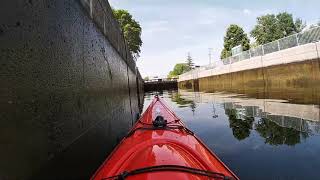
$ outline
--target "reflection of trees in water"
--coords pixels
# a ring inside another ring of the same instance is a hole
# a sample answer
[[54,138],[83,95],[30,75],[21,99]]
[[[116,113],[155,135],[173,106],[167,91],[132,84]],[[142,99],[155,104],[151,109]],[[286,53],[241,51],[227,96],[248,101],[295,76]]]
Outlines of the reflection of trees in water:
[[[253,129],[253,125],[254,119],[249,117],[260,117],[261,119],[255,125],[255,130],[265,139],[265,143],[272,145],[280,145],[284,144],[289,145],[294,145],[301,142],[302,140],[307,138],[311,134],[311,130],[309,126],[309,122],[300,118],[291,117],[287,116],[271,115],[266,113],[260,112],[260,109],[254,109],[257,107],[243,106],[238,105],[231,103],[225,103],[224,106],[226,114],[229,116],[229,125],[233,132],[234,137],[240,140],[247,138],[250,134],[250,130]],[[320,130],[319,126],[314,125],[314,132],[316,133]]]
[[319,134],[320,134],[320,122],[315,122],[314,131]]
[[[283,127],[279,125],[271,120],[265,118],[261,118],[255,125],[255,130],[265,139],[265,143],[272,145],[280,145],[284,144],[289,145],[294,145],[300,143],[302,139],[306,139],[309,135],[308,132],[302,132],[290,127]],[[253,127],[254,118],[245,116],[243,119],[237,118],[237,113],[238,113],[236,109],[226,109],[225,111],[229,118],[229,126],[232,130],[234,137],[238,139],[238,140],[242,140],[250,136],[250,131]]]
[[279,145],[284,144],[289,145],[293,145],[297,144],[301,142],[301,138],[305,139],[309,136],[307,132],[301,132],[292,128],[282,127],[270,120],[263,118],[259,121],[259,122],[255,124],[256,130],[260,135],[261,137],[265,138],[265,143],[267,143],[271,145]]
[[172,101],[177,103],[179,106],[180,107],[190,107],[192,112],[193,112],[193,115],[196,109],[196,107],[197,107],[195,102],[191,100],[186,100],[184,97],[183,99],[179,93],[174,93],[174,92],[170,94],[170,97]]
[[237,113],[236,109],[226,109],[225,112],[227,113],[225,114],[229,116],[229,126],[232,130],[234,137],[238,139],[238,140],[242,140],[250,136],[250,131],[251,130],[253,125],[254,119],[253,117],[246,117],[242,120],[237,118]]
[[184,99],[184,97],[183,99],[179,93],[172,93],[170,96],[171,99],[174,103],[175,101],[178,105],[182,105],[179,107],[186,107],[192,103],[193,103],[193,101]]

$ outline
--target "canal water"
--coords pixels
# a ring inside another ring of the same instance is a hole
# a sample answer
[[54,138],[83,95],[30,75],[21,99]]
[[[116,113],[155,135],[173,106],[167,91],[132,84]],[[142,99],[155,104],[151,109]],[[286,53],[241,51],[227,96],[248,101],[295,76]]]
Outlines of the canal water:
[[[234,94],[223,92],[213,92],[209,93],[188,91],[184,90],[171,90],[173,91],[151,92],[145,92],[144,111],[153,98],[154,94],[159,94],[176,113],[187,125],[192,130],[200,137],[211,150],[219,156],[221,160],[237,174],[242,179],[319,179],[320,175],[320,113],[318,100],[314,101],[298,101],[286,98],[270,99],[259,97],[246,96],[245,94]],[[284,97],[287,97],[283,91]]]

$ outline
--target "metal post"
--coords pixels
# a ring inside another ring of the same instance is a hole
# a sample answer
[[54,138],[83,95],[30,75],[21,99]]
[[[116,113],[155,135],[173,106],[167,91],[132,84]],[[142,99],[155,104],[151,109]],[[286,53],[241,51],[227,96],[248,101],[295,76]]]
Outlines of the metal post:
[[208,48],[209,54],[208,53],[209,57],[209,66],[211,63],[211,52],[212,48]]
[[282,50],[280,48],[280,44],[278,39],[277,41],[278,49],[278,51]]
[[264,47],[265,46],[261,45],[262,50],[262,54],[264,57]]
[[296,37],[297,46],[299,46],[299,44],[298,33],[295,35]]

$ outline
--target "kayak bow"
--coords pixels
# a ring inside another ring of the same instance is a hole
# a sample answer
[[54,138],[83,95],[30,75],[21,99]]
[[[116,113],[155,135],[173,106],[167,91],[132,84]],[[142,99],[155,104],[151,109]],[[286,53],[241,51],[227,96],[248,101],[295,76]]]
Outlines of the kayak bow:
[[186,128],[184,124],[164,102],[163,100],[156,95],[152,102],[141,117],[135,124],[129,133],[120,143],[95,173],[91,179],[95,180],[108,179],[153,179],[157,180],[178,179],[240,179],[212,152],[211,152],[201,140],[195,136],[193,132]]

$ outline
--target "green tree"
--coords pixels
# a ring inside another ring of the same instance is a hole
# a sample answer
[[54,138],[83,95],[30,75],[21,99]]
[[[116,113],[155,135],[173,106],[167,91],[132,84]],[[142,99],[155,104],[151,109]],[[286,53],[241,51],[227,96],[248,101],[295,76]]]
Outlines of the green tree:
[[142,44],[141,35],[141,29],[140,25],[132,16],[128,11],[120,9],[117,10],[113,9],[113,13],[116,19],[117,19],[124,34],[124,37],[127,43],[129,50],[133,56],[138,57],[139,57],[139,53],[141,52],[140,48]]
[[295,30],[297,33],[302,31],[306,26],[306,23],[301,20],[303,19],[297,18],[295,21],[295,29],[297,30]]
[[301,19],[297,18],[294,22],[292,15],[286,12],[282,12],[284,13],[279,13],[276,15],[272,14],[268,14],[263,16],[257,17],[257,24],[251,32],[251,36],[255,38],[256,42],[260,45],[265,44],[290,35],[300,32],[305,27],[305,23],[303,23]]
[[231,50],[232,49],[228,50],[224,48],[221,53],[220,58],[223,59],[224,59],[231,56],[232,55]]
[[150,79],[147,75],[145,78],[144,76],[144,81],[148,81]]
[[231,56],[231,49],[236,46],[241,45],[244,52],[250,48],[250,41],[247,35],[241,27],[237,25],[233,24],[231,24],[227,29],[226,34],[224,38],[224,48],[221,53],[220,57],[223,59],[228,57]]
[[186,72],[190,70],[189,66],[185,63],[179,63],[175,65],[173,71],[170,71],[168,77],[168,78],[177,77],[177,76]]
[[250,48],[255,48],[259,46],[259,44],[258,43],[254,41],[255,42],[250,43]]
[[191,53],[188,53],[186,63],[189,69],[188,70],[194,69],[194,65],[193,60],[190,54]]

